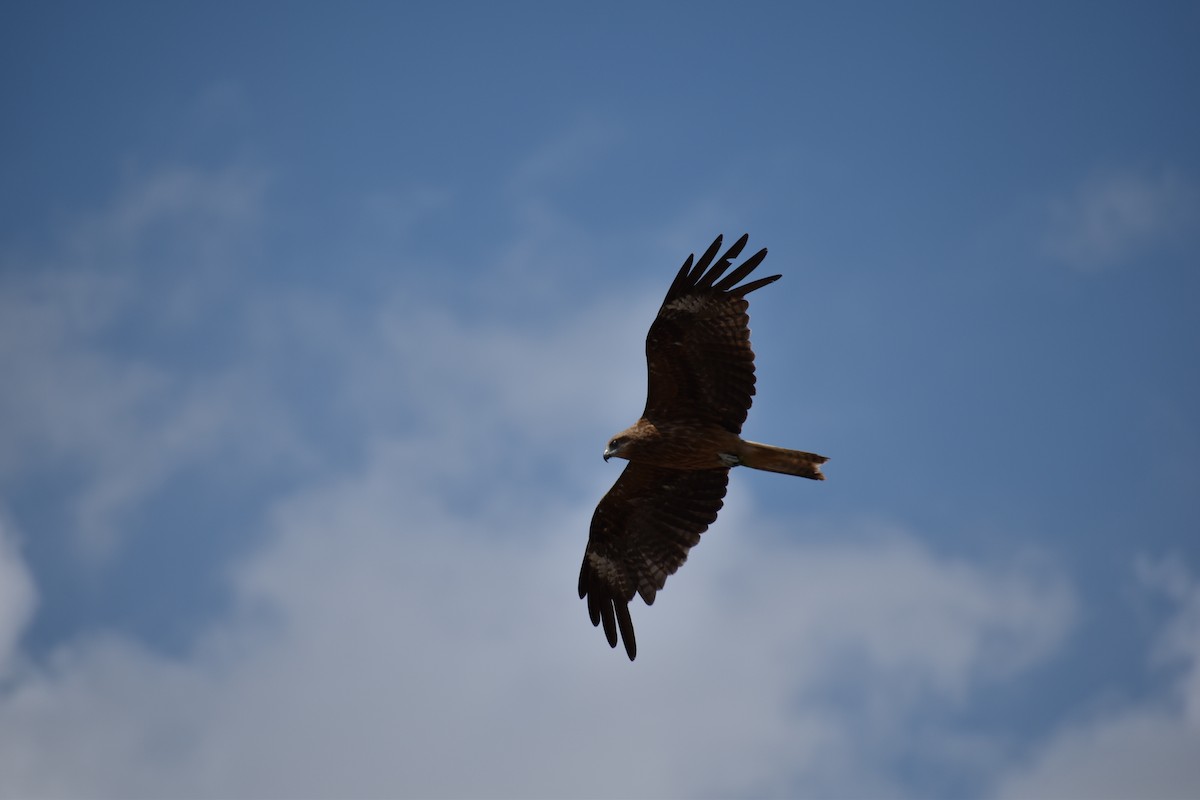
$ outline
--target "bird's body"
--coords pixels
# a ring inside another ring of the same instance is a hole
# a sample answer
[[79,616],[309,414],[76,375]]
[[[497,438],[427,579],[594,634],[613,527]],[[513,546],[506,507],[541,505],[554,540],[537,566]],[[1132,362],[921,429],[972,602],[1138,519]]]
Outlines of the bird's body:
[[672,468],[693,470],[731,467],[736,463],[739,436],[718,425],[665,419],[655,420],[643,418],[613,439],[619,443],[619,447],[607,455],[620,457],[635,462]]
[[608,643],[615,648],[619,633],[631,661],[636,656],[636,642],[627,605],[637,593],[650,605],[668,577],[678,569],[722,506],[731,467],[741,466],[823,480],[819,467],[826,457],[742,440],[740,432],[754,395],[754,355],[750,346],[746,294],[779,279],[779,274],[738,286],[767,255],[763,248],[727,276],[723,275],[749,239],[744,235],[714,264],[722,240],[720,235],[694,265],[690,255],[673,282],[646,339],[648,391],[646,408],[637,423],[613,437],[604,453],[605,460],[615,456],[630,462],[595,510],[579,581],[579,597],[586,598],[593,625],[603,624]]

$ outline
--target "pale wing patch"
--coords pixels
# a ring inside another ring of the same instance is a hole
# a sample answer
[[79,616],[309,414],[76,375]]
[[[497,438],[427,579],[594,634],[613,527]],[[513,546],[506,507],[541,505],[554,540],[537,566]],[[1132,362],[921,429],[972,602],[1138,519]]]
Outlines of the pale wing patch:
[[601,580],[610,585],[623,587],[627,583],[623,566],[607,556],[595,551],[591,551],[587,553],[587,560]]

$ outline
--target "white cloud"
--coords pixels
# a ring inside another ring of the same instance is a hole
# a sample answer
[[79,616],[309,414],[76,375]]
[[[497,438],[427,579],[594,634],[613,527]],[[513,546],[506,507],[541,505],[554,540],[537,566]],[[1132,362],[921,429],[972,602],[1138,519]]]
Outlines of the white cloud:
[[1200,763],[1195,756],[1200,750],[1200,585],[1188,575],[1179,561],[1141,562],[1137,570],[1144,585],[1171,598],[1178,606],[1159,638],[1156,654],[1160,667],[1170,667],[1175,675],[1165,689],[1144,700],[1099,713],[1086,721],[1064,727],[1025,764],[1001,783],[1000,796],[1022,798],[1129,798],[1168,798],[1192,796],[1200,784]]
[[[131,182],[105,210],[85,216],[63,233],[61,247],[44,257],[5,253],[5,274],[0,280],[0,372],[7,388],[0,395],[0,477],[20,476],[54,468],[82,473],[83,488],[72,497],[71,510],[82,551],[95,555],[108,555],[119,542],[121,517],[181,468],[232,446],[253,462],[259,453],[296,450],[270,414],[257,415],[264,405],[263,386],[239,364],[202,373],[189,361],[153,353],[156,339],[185,336],[204,327],[227,272],[240,261],[231,256],[258,221],[265,180],[259,172],[234,168],[209,173],[183,168],[167,168]],[[115,344],[125,330],[137,330],[134,355]],[[238,325],[238,305],[223,306],[221,324]]]
[[11,525],[4,515],[0,513],[0,687],[9,670],[14,666],[17,644],[34,611],[36,597],[29,573],[20,555],[15,537],[10,533]]
[[[928,703],[954,705],[978,681],[1001,680],[1048,653],[1071,620],[1071,596],[1062,583],[940,558],[903,533],[868,524],[820,526],[858,539],[845,545],[797,545],[751,510],[736,486],[722,520],[654,608],[635,611],[644,649],[636,665],[608,649],[573,590],[592,506],[618,472],[599,460],[598,444],[637,413],[644,388],[641,339],[657,298],[591,297],[570,317],[530,320],[434,308],[400,295],[354,311],[300,289],[278,293],[251,316],[238,357],[203,379],[97,347],[91,334],[139,303],[137,282],[106,284],[108,304],[79,321],[72,281],[35,292],[30,281],[9,286],[8,303],[33,322],[27,348],[6,350],[7,369],[26,378],[4,435],[56,444],[60,458],[93,465],[76,500],[80,517],[119,526],[121,509],[137,506],[165,474],[185,463],[224,464],[221,453],[250,453],[274,420],[280,442],[302,437],[278,378],[285,353],[304,352],[311,365],[337,365],[323,376],[366,455],[357,469],[327,463],[304,488],[274,502],[262,548],[230,575],[233,611],[212,621],[179,658],[167,657],[124,635],[95,633],[65,641],[42,661],[9,657],[9,678],[0,697],[0,795],[386,796],[405,795],[576,796],[759,791],[785,793],[798,781],[886,785],[890,777],[852,768],[869,728],[885,718],[898,725]],[[849,669],[872,686],[861,714],[837,715],[827,700]],[[147,197],[177,196],[180,180],[162,180],[114,217],[121,232],[150,226]],[[30,613],[14,601],[3,629],[13,643]],[[13,576],[27,573],[11,548],[2,562]],[[81,267],[71,281],[97,280]],[[140,251],[134,235],[122,248]]]
[[[214,304],[239,326],[239,347],[212,371],[136,357],[99,345],[96,335],[144,304],[147,287],[120,272],[95,269],[122,252],[140,263],[162,219],[189,237],[203,231],[227,193],[254,195],[254,179],[207,181],[185,172],[150,180],[94,225],[86,254],[49,277],[18,277],[0,286],[1,321],[26,338],[0,337],[0,362],[21,388],[3,396],[2,454],[38,452],[85,470],[80,490],[67,494],[82,528],[121,533],[124,510],[138,507],[172,471],[185,467],[270,473],[283,461],[308,463],[305,485],[261,502],[269,510],[252,555],[237,562],[227,578],[230,606],[172,657],[129,635],[96,631],[62,641],[46,658],[29,658],[18,646],[36,594],[18,550],[1,542],[0,589],[9,591],[0,627],[0,796],[590,796],[899,794],[898,759],[969,763],[974,774],[993,775],[1004,761],[1005,744],[952,721],[980,687],[1016,680],[1054,654],[1072,625],[1076,600],[1058,571],[1032,563],[986,564],[936,553],[901,525],[873,520],[770,518],[752,508],[751,486],[777,477],[738,473],[721,519],[653,607],[634,610],[642,650],[635,665],[608,648],[573,591],[592,507],[618,471],[599,462],[598,446],[638,412],[644,389],[642,338],[658,297],[573,296],[571,315],[525,317],[444,307],[395,291],[358,308],[293,286],[231,300],[218,281],[201,278],[178,291],[170,320],[201,319]],[[564,286],[537,280],[558,267],[542,218],[501,248],[500,273],[519,261],[530,282],[553,294]],[[328,459],[311,428],[322,425],[362,450],[356,459]],[[319,415],[299,409],[294,386],[329,399]],[[0,475],[31,469],[28,456],[0,461]],[[231,219],[252,227],[256,211],[232,203]]]
[[1113,172],[1092,178],[1081,186],[1073,196],[1056,199],[1049,207],[1049,227],[1045,234],[1044,249],[1049,256],[1076,268],[1090,270],[1129,262],[1144,257],[1181,236],[1191,235],[1200,219],[1200,199],[1194,186],[1175,172],[1166,171],[1153,175],[1133,171]]
[[[68,642],[43,665],[26,667],[0,699],[0,796],[339,796],[669,796],[709,792],[789,794],[798,786],[888,786],[892,776],[865,768],[875,747],[929,708],[962,703],[964,687],[1007,678],[1050,651],[1070,624],[1072,601],[1062,579],[986,569],[935,555],[907,534],[871,523],[811,525],[825,545],[792,543],[737,498],[653,608],[634,611],[644,647],[636,664],[608,648],[573,592],[593,497],[572,500],[500,474],[480,483],[474,506],[457,503],[439,455],[419,440],[377,444],[365,468],[302,491],[276,506],[270,543],[232,575],[235,610],[209,627],[185,657],[171,660],[114,635]],[[864,708],[846,713],[832,698],[850,678]]]
[[[186,242],[214,225],[228,244],[258,211],[226,196],[253,198],[255,182],[172,171],[136,189],[77,238],[76,257],[53,281],[23,277],[8,282],[0,298],[26,321],[24,345],[3,349],[4,371],[23,378],[0,432],[12,444],[52,444],[50,458],[86,467],[81,489],[67,495],[82,526],[121,532],[123,510],[138,507],[174,469],[268,470],[282,454],[310,460],[306,485],[262,503],[271,510],[257,550],[228,575],[231,610],[214,619],[175,657],[128,636],[97,631],[65,640],[43,659],[13,653],[34,589],[17,581],[0,642],[9,641],[8,678],[0,689],[0,796],[611,796],[716,793],[792,794],[797,787],[896,791],[884,757],[910,722],[958,705],[981,683],[1007,680],[1052,653],[1072,621],[1073,597],[1062,576],[1016,566],[986,567],[932,553],[906,531],[872,522],[808,521],[804,539],[750,509],[747,491],[758,478],[739,474],[721,520],[653,608],[634,611],[643,649],[635,665],[607,647],[574,591],[592,506],[618,472],[599,460],[598,445],[637,414],[644,391],[642,337],[658,297],[573,296],[574,314],[536,318],[439,308],[399,293],[355,309],[295,286],[232,302],[211,275],[178,290],[169,321],[201,319],[214,304],[241,325],[238,350],[209,372],[98,345],[95,334],[140,307],[156,286],[96,268],[128,255],[144,278],[158,225],[166,224]],[[535,272],[558,268],[544,247],[542,220],[499,250]],[[324,460],[309,428],[323,424],[362,448],[361,459]],[[291,368],[306,374],[300,385],[329,399],[333,423],[300,410],[288,387]],[[13,548],[0,552],[0,567],[19,577],[29,572]],[[82,317],[75,312],[92,293],[102,301]],[[30,467],[25,459],[5,462],[10,474]]]

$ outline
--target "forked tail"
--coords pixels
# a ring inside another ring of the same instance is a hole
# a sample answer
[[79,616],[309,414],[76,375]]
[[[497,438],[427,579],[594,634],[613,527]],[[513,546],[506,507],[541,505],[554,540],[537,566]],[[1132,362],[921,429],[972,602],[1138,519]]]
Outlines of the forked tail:
[[824,481],[825,477],[820,470],[820,465],[826,462],[827,458],[821,455],[742,440],[739,455],[742,465],[756,469],[797,476]]

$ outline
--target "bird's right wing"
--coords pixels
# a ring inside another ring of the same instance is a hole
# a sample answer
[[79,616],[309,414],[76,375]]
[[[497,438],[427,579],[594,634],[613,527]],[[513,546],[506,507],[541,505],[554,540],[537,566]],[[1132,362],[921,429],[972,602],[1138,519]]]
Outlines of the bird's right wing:
[[616,648],[619,632],[630,660],[636,656],[636,642],[628,605],[636,593],[649,605],[653,603],[656,593],[687,558],[688,551],[700,541],[700,535],[716,518],[726,492],[729,469],[677,470],[630,462],[595,510],[577,587],[581,598],[586,598],[593,626],[602,624],[609,645]]

